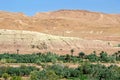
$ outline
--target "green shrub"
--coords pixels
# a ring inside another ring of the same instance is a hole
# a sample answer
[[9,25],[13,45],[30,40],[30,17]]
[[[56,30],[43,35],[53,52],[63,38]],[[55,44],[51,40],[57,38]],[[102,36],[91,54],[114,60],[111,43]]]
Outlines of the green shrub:
[[90,60],[88,61],[95,62],[99,61],[99,57],[95,54],[89,54],[91,55],[87,55],[86,58]]
[[84,58],[85,54],[84,52],[80,52],[79,55],[80,58]]
[[19,76],[11,76],[13,77],[9,80],[21,80],[23,79]]
[[11,76],[7,73],[5,73],[1,76],[5,79],[3,80],[9,80],[7,79]]

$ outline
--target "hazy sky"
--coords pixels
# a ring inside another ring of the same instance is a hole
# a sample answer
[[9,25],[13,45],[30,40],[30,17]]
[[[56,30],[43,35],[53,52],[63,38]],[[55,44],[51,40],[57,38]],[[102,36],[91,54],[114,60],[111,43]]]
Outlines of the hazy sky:
[[33,15],[37,12],[44,12],[57,10],[62,9],[74,9],[87,10],[100,12],[109,13],[120,13],[120,0],[0,0],[0,10],[15,12],[22,12],[28,15]]

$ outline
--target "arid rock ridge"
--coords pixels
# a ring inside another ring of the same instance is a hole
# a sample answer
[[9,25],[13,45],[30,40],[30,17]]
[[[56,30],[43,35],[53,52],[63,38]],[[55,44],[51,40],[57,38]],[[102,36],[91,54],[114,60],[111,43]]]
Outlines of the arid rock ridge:
[[118,14],[107,14],[103,13],[93,12],[82,10],[58,10],[60,11],[36,13],[38,14],[31,16],[27,16],[22,13],[14,13],[2,11],[0,11],[0,52],[8,52],[13,53],[11,52],[16,52],[17,49],[19,49],[21,53],[28,53],[44,51],[50,51],[57,52],[62,54],[69,53],[70,49],[75,49],[76,53],[81,52],[79,51],[84,51],[89,53],[95,50],[98,51],[104,50],[111,53],[120,49],[120,48],[116,46],[120,43],[120,15]]

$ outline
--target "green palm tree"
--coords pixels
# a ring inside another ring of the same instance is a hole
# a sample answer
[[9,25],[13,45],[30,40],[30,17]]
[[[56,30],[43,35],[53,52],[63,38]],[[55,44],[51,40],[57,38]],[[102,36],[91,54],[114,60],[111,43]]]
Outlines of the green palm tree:
[[79,55],[80,58],[84,58],[85,54],[84,52],[80,52]]
[[71,52],[71,56],[73,56],[74,50],[75,49],[71,49],[70,52]]

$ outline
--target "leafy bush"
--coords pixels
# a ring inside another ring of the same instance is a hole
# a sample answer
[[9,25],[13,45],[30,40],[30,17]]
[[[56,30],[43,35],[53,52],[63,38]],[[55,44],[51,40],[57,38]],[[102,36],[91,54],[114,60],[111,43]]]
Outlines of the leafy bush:
[[59,80],[59,78],[55,73],[54,71],[50,70],[46,71],[35,71],[31,72],[30,80]]
[[80,58],[84,58],[85,54],[84,52],[80,52],[79,55]]
[[9,80],[7,79],[11,76],[9,74],[5,73],[1,76],[5,79],[3,80]]
[[21,80],[23,79],[19,76],[11,76],[13,77],[9,80]]
[[11,76],[16,76],[14,75],[19,76],[27,76],[32,72],[30,71],[39,70],[38,68],[31,66],[22,66],[20,67],[0,67],[0,77],[5,73],[9,74]]
[[99,61],[99,57],[95,54],[89,54],[91,55],[87,55],[86,58],[90,60],[88,61],[95,62]]

